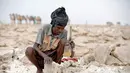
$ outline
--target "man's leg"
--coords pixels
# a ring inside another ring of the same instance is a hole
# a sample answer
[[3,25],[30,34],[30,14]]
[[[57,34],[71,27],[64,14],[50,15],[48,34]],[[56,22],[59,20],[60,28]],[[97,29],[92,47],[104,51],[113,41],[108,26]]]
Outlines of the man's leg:
[[58,42],[57,53],[57,57],[56,62],[60,64],[61,62],[61,60],[63,56],[65,44],[61,39],[59,43]]
[[38,63],[35,56],[35,49],[31,47],[29,47],[27,48],[25,53],[28,58],[37,68],[37,72],[35,73],[43,73],[43,72],[39,65],[38,64]]

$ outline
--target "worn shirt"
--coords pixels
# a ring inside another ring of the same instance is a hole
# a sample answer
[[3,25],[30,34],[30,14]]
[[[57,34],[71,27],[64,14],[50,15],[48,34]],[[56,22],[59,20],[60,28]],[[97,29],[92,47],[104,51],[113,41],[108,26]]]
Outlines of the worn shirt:
[[[64,41],[65,43],[67,40],[67,32],[64,28],[64,31],[58,35],[53,35],[52,32],[52,25],[50,24],[46,24],[44,25],[43,26],[43,27],[39,29],[39,31],[37,35],[36,41],[35,42],[39,44],[44,46],[43,42],[44,40],[44,36],[47,35],[51,36],[53,40],[53,38],[58,38]],[[52,42],[51,40],[50,42]]]

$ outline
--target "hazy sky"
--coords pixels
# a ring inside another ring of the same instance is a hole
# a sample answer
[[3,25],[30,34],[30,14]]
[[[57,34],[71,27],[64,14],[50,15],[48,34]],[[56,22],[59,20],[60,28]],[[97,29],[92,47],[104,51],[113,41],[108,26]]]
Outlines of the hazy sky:
[[42,20],[42,23],[50,23],[50,15],[52,11],[61,6],[64,6],[66,9],[67,15],[68,13],[70,20],[71,18],[71,23],[76,24],[85,24],[87,20],[88,25],[89,24],[103,24],[108,21],[113,21],[111,22],[115,23],[119,21],[124,24],[126,23],[130,24],[130,0],[0,0],[0,20],[8,23],[10,22],[9,19],[9,14],[12,13],[17,13],[23,15],[28,15],[41,16]]

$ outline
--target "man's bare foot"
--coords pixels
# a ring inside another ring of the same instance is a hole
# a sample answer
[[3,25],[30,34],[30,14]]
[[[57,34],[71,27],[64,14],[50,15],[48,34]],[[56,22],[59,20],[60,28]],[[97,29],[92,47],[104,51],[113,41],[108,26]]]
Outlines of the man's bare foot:
[[43,73],[43,70],[41,69],[37,69],[37,73]]

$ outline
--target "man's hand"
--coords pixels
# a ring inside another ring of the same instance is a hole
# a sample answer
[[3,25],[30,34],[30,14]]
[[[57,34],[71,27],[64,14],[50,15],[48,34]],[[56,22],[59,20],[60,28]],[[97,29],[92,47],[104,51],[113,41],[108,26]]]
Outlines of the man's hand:
[[72,49],[75,48],[75,43],[73,41],[69,41],[70,45]]
[[71,57],[70,55],[71,58],[74,57],[75,53],[72,49],[71,52]]
[[47,56],[45,56],[44,59],[44,63],[50,64],[51,62],[52,64],[52,58],[51,58]]

